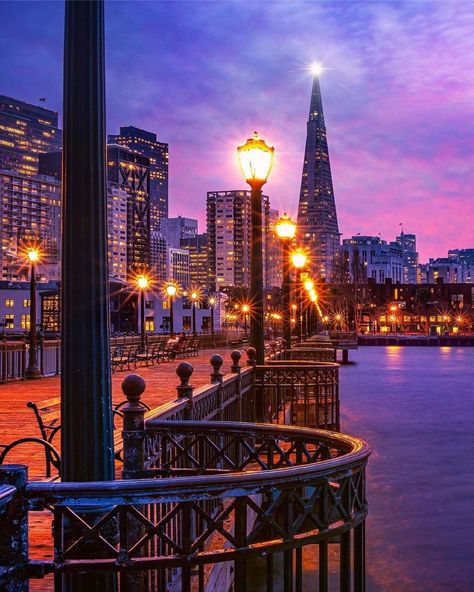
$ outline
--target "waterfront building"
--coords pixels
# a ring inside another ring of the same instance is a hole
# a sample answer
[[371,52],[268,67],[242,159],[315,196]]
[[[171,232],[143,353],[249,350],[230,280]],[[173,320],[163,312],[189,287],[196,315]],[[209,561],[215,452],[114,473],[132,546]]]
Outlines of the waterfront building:
[[39,242],[41,249],[41,264],[38,268],[38,273],[46,274],[45,278],[53,280],[58,279],[59,272],[61,217],[61,195],[60,182],[55,178],[42,175],[29,176],[18,172],[4,170],[0,170],[0,231],[1,251],[0,256],[1,278],[12,281],[26,277],[28,269],[23,259],[24,240],[33,238]]
[[319,77],[315,74],[313,81],[303,166],[297,221],[300,240],[310,253],[312,270],[318,278],[327,281],[331,281],[334,274],[334,267],[340,243],[340,236],[337,217],[327,139],[320,86]]
[[5,96],[0,94],[0,169],[6,170],[25,175],[38,175],[38,159],[40,153],[60,150],[62,143],[62,133],[58,126],[58,113],[54,111]]
[[[245,288],[249,287],[250,275],[251,241],[251,192],[247,190],[228,190],[207,192],[207,232],[209,244],[209,284],[212,290],[220,290],[228,287]],[[269,196],[262,195],[262,210],[263,228],[269,228]],[[266,244],[266,233],[263,235],[263,256],[265,261]],[[263,280],[266,286],[266,276]]]
[[474,265],[468,263],[469,259],[460,259],[452,257],[445,258],[430,259],[426,267],[426,283],[432,283],[440,279],[447,283],[474,283]]
[[108,226],[108,258],[109,274],[113,277],[119,280],[126,281],[128,276],[127,269],[127,208],[128,194],[124,189],[112,183],[107,183],[107,190]]
[[341,257],[345,275],[345,281],[352,283],[365,283],[369,278],[377,283],[384,284],[388,278],[395,283],[401,283],[403,279],[403,254],[401,245],[396,242],[388,243],[379,237],[356,235],[349,239],[344,239],[341,249]]
[[419,258],[418,253],[416,250],[416,234],[407,234],[402,231],[400,235],[396,237],[396,242],[402,247],[403,263],[403,277],[402,279],[403,283],[421,283],[421,279],[419,271]]
[[209,274],[208,271],[208,237],[206,233],[201,234],[196,234],[191,237],[181,238],[180,243],[180,248],[189,252],[189,262],[190,284],[197,287],[206,288],[208,287]]
[[109,143],[123,146],[137,154],[144,156],[149,159],[149,191],[150,213],[150,231],[160,231],[161,220],[168,218],[168,169],[169,147],[167,143],[158,141],[155,133],[143,130],[133,126],[127,126],[125,127],[120,127],[120,133],[116,135],[109,135]]
[[150,197],[149,193],[150,183],[149,171],[150,167],[150,159],[124,147],[116,145],[107,145],[107,168],[108,182],[111,187],[124,190],[127,194],[127,274],[132,275],[137,268],[150,265]]
[[155,281],[160,284],[167,279],[167,263],[168,243],[160,231],[151,231],[150,236],[150,268]]
[[456,261],[461,263],[467,267],[469,266],[474,267],[474,248],[467,248],[463,249],[452,249],[448,251],[448,258]]
[[160,230],[167,242],[169,246],[176,248],[180,248],[180,239],[194,237],[198,232],[198,221],[195,219],[188,218],[181,216],[171,218],[162,219]]

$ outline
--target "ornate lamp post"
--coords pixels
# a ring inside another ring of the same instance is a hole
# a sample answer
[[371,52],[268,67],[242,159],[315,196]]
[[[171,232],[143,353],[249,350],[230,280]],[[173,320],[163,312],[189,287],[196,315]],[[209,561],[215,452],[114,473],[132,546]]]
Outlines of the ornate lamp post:
[[140,293],[140,351],[144,354],[146,345],[145,343],[146,339],[145,330],[145,291],[149,288],[150,282],[149,278],[144,275],[139,275],[136,280],[136,284],[138,288]]
[[175,284],[171,283],[170,283],[166,286],[165,291],[169,298],[170,321],[170,333],[174,333],[174,315],[173,306],[174,298],[177,293],[177,288]]
[[291,256],[293,266],[297,269],[299,284],[299,312],[298,319],[299,335],[300,341],[302,341],[303,333],[303,295],[302,288],[301,275],[305,267],[308,258],[306,254],[303,250],[299,249],[300,250],[295,251]]
[[283,296],[283,338],[286,346],[289,350],[291,348],[290,297],[291,290],[290,249],[291,243],[295,236],[296,232],[296,224],[285,214],[278,221],[275,228],[276,232],[282,243],[283,267],[282,298]]
[[250,324],[250,344],[256,349],[256,364],[263,364],[264,360],[264,306],[263,281],[262,232],[262,188],[267,180],[273,164],[274,148],[268,146],[255,132],[252,138],[248,139],[244,145],[238,147],[238,153],[240,166],[245,179],[251,188],[252,200],[251,270],[250,295],[253,312]]
[[35,248],[29,248],[27,251],[27,255],[30,265],[30,319],[29,342],[29,346],[28,365],[25,371],[25,379],[35,379],[41,377],[41,373],[37,363],[37,327],[36,322],[37,318],[36,299],[36,264],[39,259],[39,251]]

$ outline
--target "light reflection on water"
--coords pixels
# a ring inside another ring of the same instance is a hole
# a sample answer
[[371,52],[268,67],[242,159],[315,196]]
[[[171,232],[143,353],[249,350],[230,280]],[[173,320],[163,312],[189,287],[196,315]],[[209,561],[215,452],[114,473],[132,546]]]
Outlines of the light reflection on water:
[[[471,528],[474,515],[474,430],[474,348],[398,347],[365,347],[349,355],[357,364],[341,367],[341,430],[367,439],[373,448],[368,474],[369,517],[367,527],[368,592],[409,592],[474,591],[474,539]],[[308,564],[307,580],[308,586],[314,573]]]

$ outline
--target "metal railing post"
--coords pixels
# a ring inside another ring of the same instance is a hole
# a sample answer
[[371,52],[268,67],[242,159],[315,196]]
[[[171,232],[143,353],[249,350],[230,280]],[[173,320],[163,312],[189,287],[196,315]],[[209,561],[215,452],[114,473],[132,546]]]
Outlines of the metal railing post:
[[193,420],[194,418],[193,392],[194,386],[190,385],[189,382],[194,370],[192,364],[186,362],[182,362],[177,366],[176,373],[180,379],[180,385],[177,386],[178,397],[187,399],[187,406],[184,415],[186,420]]
[[123,429],[122,433],[123,441],[123,468],[122,475],[124,479],[140,478],[144,470],[144,441],[145,437],[144,422],[145,407],[140,402],[140,398],[146,387],[144,379],[137,374],[131,374],[124,379],[121,386],[123,392],[128,402],[122,409],[123,417]]
[[15,592],[28,592],[28,581],[22,579],[20,575],[28,562],[28,508],[24,493],[28,480],[28,469],[26,465],[0,465],[0,486],[11,486],[17,489],[11,500],[2,509],[0,506],[0,589]]
[[234,421],[243,421],[243,402],[241,378],[241,368],[239,363],[241,358],[241,354],[239,350],[234,350],[231,354],[232,361],[231,372],[232,373],[237,375],[237,400],[236,413],[237,417],[233,418]]
[[211,383],[219,385],[217,389],[217,394],[216,398],[217,404],[217,419],[222,421],[223,417],[223,410],[224,410],[221,385],[223,380],[223,375],[220,370],[223,364],[223,358],[220,354],[215,354],[210,358],[210,363],[214,371],[210,375]]

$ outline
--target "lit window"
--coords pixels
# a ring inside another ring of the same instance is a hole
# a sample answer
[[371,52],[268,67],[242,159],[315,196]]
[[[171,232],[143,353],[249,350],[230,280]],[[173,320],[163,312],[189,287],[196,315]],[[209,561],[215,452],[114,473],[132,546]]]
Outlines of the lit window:
[[21,317],[21,328],[25,330],[29,330],[30,328],[30,315],[28,314],[22,314]]
[[12,299],[6,299],[5,302],[5,307],[9,308],[14,307],[14,300]]

